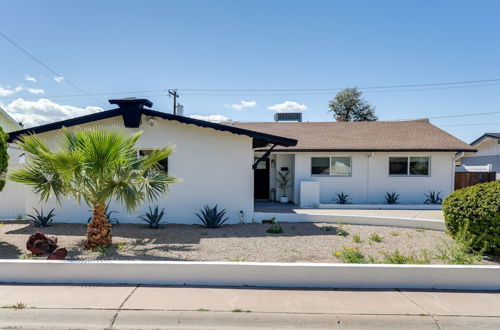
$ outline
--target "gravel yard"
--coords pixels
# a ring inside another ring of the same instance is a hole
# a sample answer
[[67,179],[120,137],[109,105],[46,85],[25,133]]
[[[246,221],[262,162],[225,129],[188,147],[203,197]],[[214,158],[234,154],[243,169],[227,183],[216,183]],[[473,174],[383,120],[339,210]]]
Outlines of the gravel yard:
[[[439,254],[439,247],[453,242],[444,232],[427,230],[377,226],[343,225],[320,223],[282,223],[283,234],[266,234],[269,224],[228,225],[217,229],[209,229],[193,225],[166,225],[156,230],[140,224],[121,224],[113,227],[113,245],[109,250],[89,251],[84,249],[86,226],[82,224],[69,224],[57,223],[45,228],[37,228],[31,224],[21,221],[4,221],[0,226],[0,258],[14,259],[31,257],[25,246],[28,236],[38,231],[58,238],[58,245],[69,250],[67,259],[82,260],[104,259],[121,260],[160,260],[183,261],[311,262],[334,263],[343,262],[335,253],[346,247],[357,250],[376,261],[384,260],[383,253],[393,253],[396,249],[403,255],[420,256],[424,254],[434,256]],[[441,259],[433,257],[431,263],[443,263]],[[377,234],[381,241],[373,240],[373,234]],[[480,263],[493,263],[490,261],[483,261]],[[347,237],[341,235],[345,230]]]

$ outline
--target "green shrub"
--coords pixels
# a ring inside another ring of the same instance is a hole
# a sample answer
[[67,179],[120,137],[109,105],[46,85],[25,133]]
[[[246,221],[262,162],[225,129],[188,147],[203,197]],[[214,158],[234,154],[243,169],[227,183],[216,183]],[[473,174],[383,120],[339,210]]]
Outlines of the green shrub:
[[278,221],[273,217],[273,219],[271,227],[267,229],[267,233],[275,234],[279,234],[283,233],[283,230]]
[[483,249],[490,252],[500,252],[500,180],[492,182],[480,184],[457,190],[448,196],[443,202],[442,208],[444,213],[446,227],[452,237],[456,240],[459,234],[463,233],[462,239],[469,240],[477,240],[477,244],[474,249]]
[[342,247],[344,248],[340,251],[335,252],[334,255],[335,256],[342,260],[342,262],[347,263],[353,263],[362,264],[367,263],[366,257],[358,250],[354,248],[350,247]]
[[354,235],[353,236],[353,242],[358,243],[362,243],[362,241],[360,235],[356,234]]
[[383,237],[379,235],[376,233],[372,233],[370,236],[370,241],[381,243],[379,242],[383,242]]

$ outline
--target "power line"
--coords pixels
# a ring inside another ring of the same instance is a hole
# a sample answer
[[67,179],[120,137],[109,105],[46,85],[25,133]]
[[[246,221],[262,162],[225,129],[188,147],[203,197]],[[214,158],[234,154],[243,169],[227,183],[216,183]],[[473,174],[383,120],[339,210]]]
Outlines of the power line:
[[[304,96],[327,95],[331,95],[331,92],[305,92],[303,93],[263,93],[259,94],[253,93],[237,93],[239,94],[231,93],[183,93],[184,96]],[[482,84],[484,85],[459,86],[426,88],[411,89],[393,90],[369,90],[368,93],[391,93],[415,91],[437,90],[444,89],[469,88],[500,86],[500,84]],[[157,89],[153,90],[147,90],[129,91],[113,92],[91,93],[95,96],[102,96],[122,94],[136,94],[160,92],[168,92],[168,89]],[[29,99],[34,99],[42,97],[47,98],[67,98],[88,96],[84,94],[68,94],[64,95],[23,96],[23,98]],[[2,97],[2,99],[16,99],[20,97]],[[147,95],[150,96],[167,96],[167,94],[157,94],[155,95]]]
[[[13,45],[24,53],[29,57],[38,63],[46,69],[57,77],[62,77],[62,75],[61,75],[30,53],[25,49],[18,44],[7,36],[1,32],[0,31],[0,35]],[[64,77],[64,81],[74,88],[78,90],[88,96],[100,102],[102,100],[100,100],[96,98],[92,95],[65,78]]]
[[[365,90],[370,89],[379,89],[402,88],[418,87],[437,86],[453,85],[472,84],[477,83],[496,82],[500,82],[500,78],[496,78],[492,79],[474,80],[449,82],[429,83],[397,85],[372,86],[360,87],[357,88]],[[186,88],[178,88],[178,90],[185,91],[212,92],[262,92],[301,91],[332,91],[341,90],[345,88],[340,88],[308,88],[286,89],[208,89]]]

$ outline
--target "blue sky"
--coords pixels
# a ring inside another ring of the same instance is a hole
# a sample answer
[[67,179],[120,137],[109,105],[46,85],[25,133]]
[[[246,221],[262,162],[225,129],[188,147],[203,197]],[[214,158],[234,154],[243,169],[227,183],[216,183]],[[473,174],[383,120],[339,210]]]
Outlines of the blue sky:
[[[195,1],[3,1],[0,30],[66,79],[94,96],[90,98],[60,79],[7,42],[0,37],[0,105],[20,120],[34,124],[111,108],[106,100],[115,97],[144,97],[153,101],[155,110],[171,111],[172,102],[161,89],[178,88],[187,115],[218,115],[240,121],[270,121],[276,110],[304,110],[304,121],[333,121],[327,105],[336,91],[294,92],[197,92],[182,89],[291,89],[360,87],[462,81],[500,78],[500,1]],[[500,81],[488,83],[452,86],[422,90],[418,88],[364,91],[365,99],[375,105],[381,121],[500,111]],[[486,131],[500,131],[500,113],[490,115],[437,119],[431,121],[468,143]],[[153,92],[129,93],[114,92],[153,90]]]

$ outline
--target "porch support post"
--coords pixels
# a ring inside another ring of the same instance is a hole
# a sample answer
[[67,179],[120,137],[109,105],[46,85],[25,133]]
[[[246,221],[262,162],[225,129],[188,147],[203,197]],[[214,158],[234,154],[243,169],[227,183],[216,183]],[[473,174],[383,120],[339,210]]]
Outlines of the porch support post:
[[253,164],[252,169],[255,170],[259,162],[263,161],[263,160],[267,159],[273,150],[277,145],[278,144],[273,144],[270,149],[269,149]]

